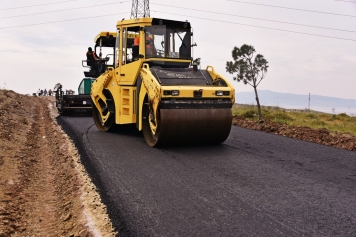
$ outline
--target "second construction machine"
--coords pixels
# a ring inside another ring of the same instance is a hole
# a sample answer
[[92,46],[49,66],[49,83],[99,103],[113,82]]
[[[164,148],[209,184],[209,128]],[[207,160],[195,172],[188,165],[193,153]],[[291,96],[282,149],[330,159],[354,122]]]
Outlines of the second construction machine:
[[232,117],[231,109],[234,102],[234,89],[228,81],[216,72],[212,66],[207,66],[206,70],[200,70],[195,66],[191,68],[192,56],[192,32],[190,23],[156,18],[137,18],[139,19],[122,20],[117,23],[117,34],[115,46],[114,66],[110,67],[93,82],[91,89],[91,96],[93,103],[93,116],[95,124],[100,131],[110,131],[117,125],[126,124],[135,124],[138,130],[143,131],[144,137],[148,145],[153,146],[181,143],[217,144],[225,141],[230,132]]

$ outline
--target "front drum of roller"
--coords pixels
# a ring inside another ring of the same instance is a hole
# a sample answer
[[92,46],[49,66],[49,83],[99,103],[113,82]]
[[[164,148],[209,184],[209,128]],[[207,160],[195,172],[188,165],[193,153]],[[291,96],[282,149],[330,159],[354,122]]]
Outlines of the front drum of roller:
[[225,141],[229,135],[231,129],[232,117],[232,113],[230,108],[207,108],[202,109],[160,109],[158,121],[157,132],[153,136],[149,125],[147,119],[143,119],[143,132],[147,143],[151,146],[156,146],[180,144],[219,144]]

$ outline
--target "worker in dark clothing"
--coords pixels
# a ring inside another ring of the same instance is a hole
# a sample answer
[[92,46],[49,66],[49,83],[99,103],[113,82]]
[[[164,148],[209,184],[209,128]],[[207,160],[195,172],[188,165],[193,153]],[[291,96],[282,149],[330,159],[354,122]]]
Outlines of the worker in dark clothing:
[[88,49],[88,52],[86,53],[87,59],[87,65],[91,67],[91,69],[93,69],[97,70],[98,62],[99,62],[99,58],[96,54],[92,49],[90,46]]
[[60,95],[58,94],[60,94],[62,89],[62,85],[59,83],[57,83],[54,88],[53,91],[55,93],[55,97],[57,101],[58,100]]

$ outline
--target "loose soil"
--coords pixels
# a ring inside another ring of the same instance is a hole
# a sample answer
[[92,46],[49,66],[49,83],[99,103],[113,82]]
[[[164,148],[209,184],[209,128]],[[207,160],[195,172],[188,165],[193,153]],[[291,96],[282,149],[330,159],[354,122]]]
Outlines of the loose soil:
[[233,119],[232,124],[238,126],[246,128],[275,134],[283,136],[325,145],[348,150],[352,151],[356,151],[356,137],[349,133],[340,133],[332,132],[324,128],[318,129],[314,129],[307,127],[301,127],[289,126],[285,124],[282,124],[266,119],[258,121],[249,120],[243,117],[239,116],[234,116]]
[[[0,90],[0,237],[13,236],[115,236],[116,234],[108,217],[106,208],[102,203],[96,190],[80,161],[80,157],[71,141],[58,125],[55,118],[57,116],[53,97],[40,97],[20,95],[12,91]],[[356,151],[356,138],[349,133],[335,134],[325,129],[311,129],[307,127],[292,127],[267,120],[260,122],[250,121],[236,115],[233,119],[233,125],[253,129],[349,150]]]
[[95,187],[80,162],[80,158],[70,140],[57,124],[55,118],[57,114],[53,105],[54,97],[37,97],[21,95],[12,91],[0,90],[0,237],[15,236],[116,236],[105,207],[101,202]]

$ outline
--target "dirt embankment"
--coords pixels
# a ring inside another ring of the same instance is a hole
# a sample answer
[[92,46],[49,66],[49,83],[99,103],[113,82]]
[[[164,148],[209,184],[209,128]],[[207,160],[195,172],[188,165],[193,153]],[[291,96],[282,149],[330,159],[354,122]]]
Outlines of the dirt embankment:
[[100,198],[80,162],[77,152],[67,136],[60,128],[54,119],[54,110],[51,106],[52,102],[46,98],[42,98],[20,95],[12,91],[0,90],[0,233],[0,237],[11,236],[115,236],[104,205],[100,202]]
[[345,149],[352,151],[356,151],[356,137],[349,133],[343,133],[335,134],[324,128],[320,129],[312,129],[308,127],[298,127],[290,126],[271,121],[267,119],[264,119],[263,122],[254,121],[238,116],[234,116],[232,124],[235,125],[246,128],[262,131],[279,135],[298,139],[334,147],[338,148]]

